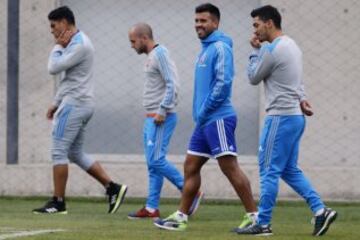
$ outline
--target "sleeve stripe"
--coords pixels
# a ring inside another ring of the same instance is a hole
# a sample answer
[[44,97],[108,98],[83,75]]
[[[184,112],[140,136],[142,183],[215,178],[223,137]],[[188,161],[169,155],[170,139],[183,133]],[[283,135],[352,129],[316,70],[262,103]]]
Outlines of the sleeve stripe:
[[218,51],[219,56],[217,60],[216,67],[218,74],[218,80],[222,81],[221,82],[221,84],[217,84],[218,88],[216,93],[215,91],[215,94],[218,95],[222,92],[218,89],[224,86],[225,78],[225,63],[224,50],[224,46],[220,43],[219,42],[215,44],[215,46]]
[[160,68],[161,68],[164,75],[163,77],[166,82],[166,90],[164,98],[162,102],[161,101],[161,106],[168,106],[172,104],[174,100],[174,77],[172,73],[169,68],[169,63],[164,53],[164,49],[160,48],[156,52],[158,57]]

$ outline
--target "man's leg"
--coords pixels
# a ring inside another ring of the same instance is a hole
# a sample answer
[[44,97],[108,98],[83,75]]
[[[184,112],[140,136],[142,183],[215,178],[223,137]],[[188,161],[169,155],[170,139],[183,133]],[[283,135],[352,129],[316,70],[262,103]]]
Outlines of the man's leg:
[[200,188],[201,184],[201,177],[200,172],[202,167],[208,160],[208,158],[200,156],[197,156],[188,154],[187,153],[186,158],[184,165],[184,172],[185,178],[180,205],[179,211],[185,214],[188,214],[188,212],[192,204],[193,200],[198,192]]
[[160,199],[160,195],[163,184],[163,176],[156,170],[156,166],[162,163],[157,163],[157,159],[161,154],[162,142],[162,138],[164,130],[164,125],[159,126],[154,123],[154,119],[150,117],[145,119],[144,130],[144,149],[148,171],[148,176],[149,180],[148,185],[148,194],[145,207],[149,209],[149,213],[154,212],[158,210]]
[[157,166],[160,168],[164,163],[166,161],[158,161],[157,157],[158,158],[163,154],[162,147],[162,141],[164,130],[164,124],[158,126],[154,123],[154,119],[151,117],[147,117],[145,120],[143,130],[143,138],[144,150],[148,171],[148,194],[145,207],[138,210],[134,212],[128,213],[128,219],[152,218],[158,218],[160,214],[158,209],[160,200],[160,195],[163,184],[163,176],[161,172],[157,171]]
[[77,108],[78,117],[82,120],[81,125],[75,138],[69,150],[68,158],[75,163],[104,186],[105,189],[108,196],[109,208],[108,213],[115,213],[123,202],[125,195],[127,191],[127,186],[118,184],[113,182],[106,172],[99,163],[90,158],[83,150],[83,146],[85,135],[85,129],[87,124],[91,118],[93,112],[93,108],[81,108]]
[[94,162],[94,163],[87,171],[87,173],[97,180],[99,182],[106,188],[109,187],[110,182],[112,182],[111,178],[108,175],[105,170],[104,170],[99,162]]
[[272,218],[272,212],[275,205],[279,187],[279,180],[284,174],[295,145],[303,130],[303,125],[293,120],[301,116],[267,116],[265,122],[260,141],[259,156],[260,184],[261,191],[260,196],[259,207],[258,224],[250,228],[237,232],[241,234],[266,235],[271,235],[272,233],[270,226]]
[[210,149],[205,137],[203,129],[204,128],[196,127],[194,131],[190,140],[188,151],[184,165],[184,172],[185,178],[179,210],[172,214],[168,217],[164,219],[159,219],[153,223],[160,228],[169,230],[182,231],[187,228],[187,220],[190,209],[194,199],[199,190],[201,183],[201,179],[200,172],[203,165],[208,161],[209,157],[211,157],[210,153]]
[[251,188],[250,183],[247,177],[244,173],[240,168],[237,161],[236,157],[231,155],[227,155],[218,158],[218,163],[221,169],[224,174],[228,179],[235,190],[237,194],[240,198],[245,208],[246,212],[251,213],[257,212],[256,202],[254,201]]
[[248,178],[246,176],[239,167],[236,156],[236,150],[235,131],[237,123],[237,119],[236,116],[231,116],[226,118],[217,120],[210,124],[206,126],[204,131],[211,150],[212,148],[212,155],[216,157],[219,165],[221,169],[224,174],[228,179],[234,188],[236,192],[242,201],[247,212],[252,213],[258,212],[257,211],[256,205],[252,195],[251,188]]
[[300,116],[293,119],[294,124],[301,125],[296,128],[303,130],[299,133],[295,143],[288,163],[283,173],[282,178],[287,184],[295,190],[298,194],[304,198],[312,211],[314,215],[315,224],[314,226],[313,235],[318,236],[325,234],[333,221],[337,218],[337,212],[331,209],[326,207],[319,195],[313,187],[302,171],[298,166],[298,159],[299,147],[302,134],[305,127],[305,121],[304,117]]
[[207,162],[208,158],[206,157],[187,154],[186,159],[184,165],[185,181],[183,189],[180,203],[179,210],[175,212],[168,217],[164,219],[159,219],[154,222],[155,226],[164,229],[176,231],[184,231],[187,227],[187,222],[189,210],[197,193],[198,193],[201,183],[201,179],[200,172],[203,165]]
[[273,209],[275,205],[279,187],[279,180],[287,164],[294,142],[295,137],[294,134],[294,129],[288,127],[286,119],[284,116],[268,116],[265,121],[264,127],[260,141],[259,160],[260,182],[261,193],[260,194],[258,223],[261,225],[269,225],[271,222]]
[[237,149],[235,137],[235,131],[237,123],[237,116],[230,116],[225,118],[216,120],[204,127],[204,134],[211,150],[211,155],[215,156],[222,171],[226,176],[232,185],[245,206],[246,212],[241,223],[238,228],[244,228],[254,223],[256,219],[257,213],[256,205],[253,199],[249,181],[246,176],[241,170],[238,165],[236,157],[237,155]]
[[279,179],[286,164],[288,154],[286,153],[289,149],[283,146],[284,142],[283,135],[280,134],[280,121],[281,117],[277,116],[267,116],[265,122],[260,139],[259,156],[260,190],[260,198],[258,206],[258,211],[259,211],[257,223],[248,228],[239,229],[236,233],[243,234],[259,235],[261,236],[272,235],[272,230],[270,226],[272,216],[272,212],[277,196],[279,184]]
[[100,164],[92,159],[86,154],[85,154],[83,150],[83,146],[86,123],[80,127],[80,128],[77,135],[72,144],[69,150],[68,159],[69,157],[70,161],[76,164],[94,178],[105,187],[105,188],[109,186],[111,179],[107,174]]
[[297,165],[300,140],[295,144],[289,161],[281,177],[291,188],[304,198],[314,214],[320,210],[326,208],[320,197],[302,171]]
[[86,124],[80,128],[80,129],[69,150],[68,159],[69,157],[70,161],[76,164],[94,178],[106,188],[110,186],[109,185],[112,180],[103,168],[99,162],[95,161],[88,156],[88,155],[84,153],[83,148],[83,147],[85,128]]
[[61,164],[53,166],[53,177],[54,191],[54,195],[55,197],[64,199],[65,197],[66,185],[68,177],[68,164]]
[[66,185],[68,177],[68,165],[69,161],[67,157],[69,149],[82,123],[75,121],[73,121],[71,117],[74,113],[74,107],[70,105],[61,105],[55,114],[53,122],[52,141],[51,157],[53,162],[53,176],[54,192],[53,196],[43,207],[39,208],[33,210],[33,213],[40,214],[57,213],[66,214],[65,199],[64,200],[65,195]]
[[181,191],[184,183],[184,179],[182,175],[175,166],[174,164],[169,161],[166,157],[171,137],[175,129],[177,120],[177,115],[174,113],[170,113],[166,118],[165,122],[161,126],[156,126],[155,140],[155,145],[153,155],[154,160],[151,163],[151,165],[154,169],[156,173],[166,178]]

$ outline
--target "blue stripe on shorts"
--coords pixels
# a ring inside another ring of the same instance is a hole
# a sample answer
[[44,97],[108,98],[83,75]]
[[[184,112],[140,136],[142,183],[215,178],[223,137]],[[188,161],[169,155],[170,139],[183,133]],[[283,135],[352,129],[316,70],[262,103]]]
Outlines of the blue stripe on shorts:
[[64,137],[65,128],[67,123],[68,118],[72,108],[73,107],[69,105],[65,105],[60,111],[57,115],[55,121],[55,125],[54,130],[55,130],[54,134],[55,138],[60,139]]

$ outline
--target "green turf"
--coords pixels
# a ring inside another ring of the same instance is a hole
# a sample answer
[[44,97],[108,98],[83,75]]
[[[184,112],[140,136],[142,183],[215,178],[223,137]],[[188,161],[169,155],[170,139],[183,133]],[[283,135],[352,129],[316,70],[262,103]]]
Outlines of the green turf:
[[[31,209],[38,207],[44,203],[44,199],[34,198],[0,198],[0,240],[6,234],[16,231],[23,230],[52,229],[62,229],[66,231],[62,232],[18,238],[19,239],[85,240],[138,239],[166,239],[175,240],[182,239],[186,240],[199,239],[209,240],[214,239],[218,240],[237,239],[259,239],[258,237],[246,236],[240,236],[230,232],[232,228],[237,226],[243,213],[242,206],[233,201],[211,201],[201,205],[199,211],[190,221],[186,232],[170,232],[155,228],[150,220],[130,220],[126,218],[127,213],[141,207],[143,200],[136,199],[132,200],[127,199],[115,215],[106,214],[107,206],[104,199],[68,199],[67,204],[69,215],[55,215],[49,216],[31,214]],[[269,238],[272,240],[315,239],[311,235],[313,225],[310,224],[311,214],[303,202],[280,202],[275,210],[273,220],[273,229],[274,235]],[[329,231],[322,239],[337,239],[356,240],[360,239],[359,229],[360,217],[359,204],[341,203],[331,204],[339,213],[338,218]],[[161,212],[163,218],[177,209],[176,201],[162,201]]]

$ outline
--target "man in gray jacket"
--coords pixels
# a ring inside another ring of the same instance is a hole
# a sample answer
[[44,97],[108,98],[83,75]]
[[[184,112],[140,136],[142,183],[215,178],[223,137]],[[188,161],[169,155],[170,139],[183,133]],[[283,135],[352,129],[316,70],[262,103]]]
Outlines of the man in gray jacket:
[[[170,142],[171,137],[175,129],[177,121],[176,107],[178,102],[178,76],[175,64],[170,57],[169,52],[166,47],[160,44],[156,44],[153,37],[152,29],[147,23],[137,23],[129,31],[129,40],[133,49],[139,54],[146,54],[147,58],[144,69],[145,73],[145,78],[143,96],[143,105],[145,109],[145,119],[143,131],[143,136],[145,155],[148,168],[149,183],[147,200],[145,206],[139,210],[128,215],[129,219],[151,218],[155,219],[160,217],[159,206],[161,190],[163,185],[164,178],[168,179],[179,191],[183,191],[184,180],[182,175],[176,168],[167,158],[168,147]],[[203,193],[199,191],[192,203],[189,215],[194,214],[198,207]]]
[[93,71],[94,48],[90,40],[83,32],[78,30],[75,25],[75,18],[73,13],[68,7],[64,6],[51,11],[48,16],[50,23],[51,32],[55,38],[56,44],[50,54],[48,65],[48,72],[53,75],[60,74],[61,77],[54,100],[47,112],[47,118],[53,121],[52,144],[52,150],[54,192],[53,197],[42,207],[32,211],[36,214],[67,214],[65,202],[65,192],[68,175],[68,166],[69,160],[75,163],[97,180],[105,187],[108,196],[109,206],[108,213],[115,213],[120,206],[123,200],[127,190],[127,186],[114,183],[103,169],[100,164],[92,159],[83,152],[83,147],[85,128],[92,116],[94,111],[93,81],[92,77]]
[[315,225],[312,235],[317,236],[325,234],[331,224],[337,218],[337,212],[325,206],[319,195],[312,186],[310,182],[298,166],[298,156],[301,137],[305,129],[305,115],[310,116],[314,113],[306,98],[302,76],[302,53],[295,41],[288,36],[284,35],[281,29],[281,16],[277,9],[268,5],[252,10],[251,15],[253,19],[254,35],[250,42],[254,50],[250,56],[247,72],[250,83],[256,85],[263,81],[264,84],[267,114],[261,136],[258,156],[259,160],[260,180],[260,199],[258,208],[259,212],[257,223],[245,229],[237,229],[238,234],[267,235],[272,235],[271,222],[273,208],[275,204],[279,186],[279,179],[282,179],[301,196],[305,199],[314,215]]

